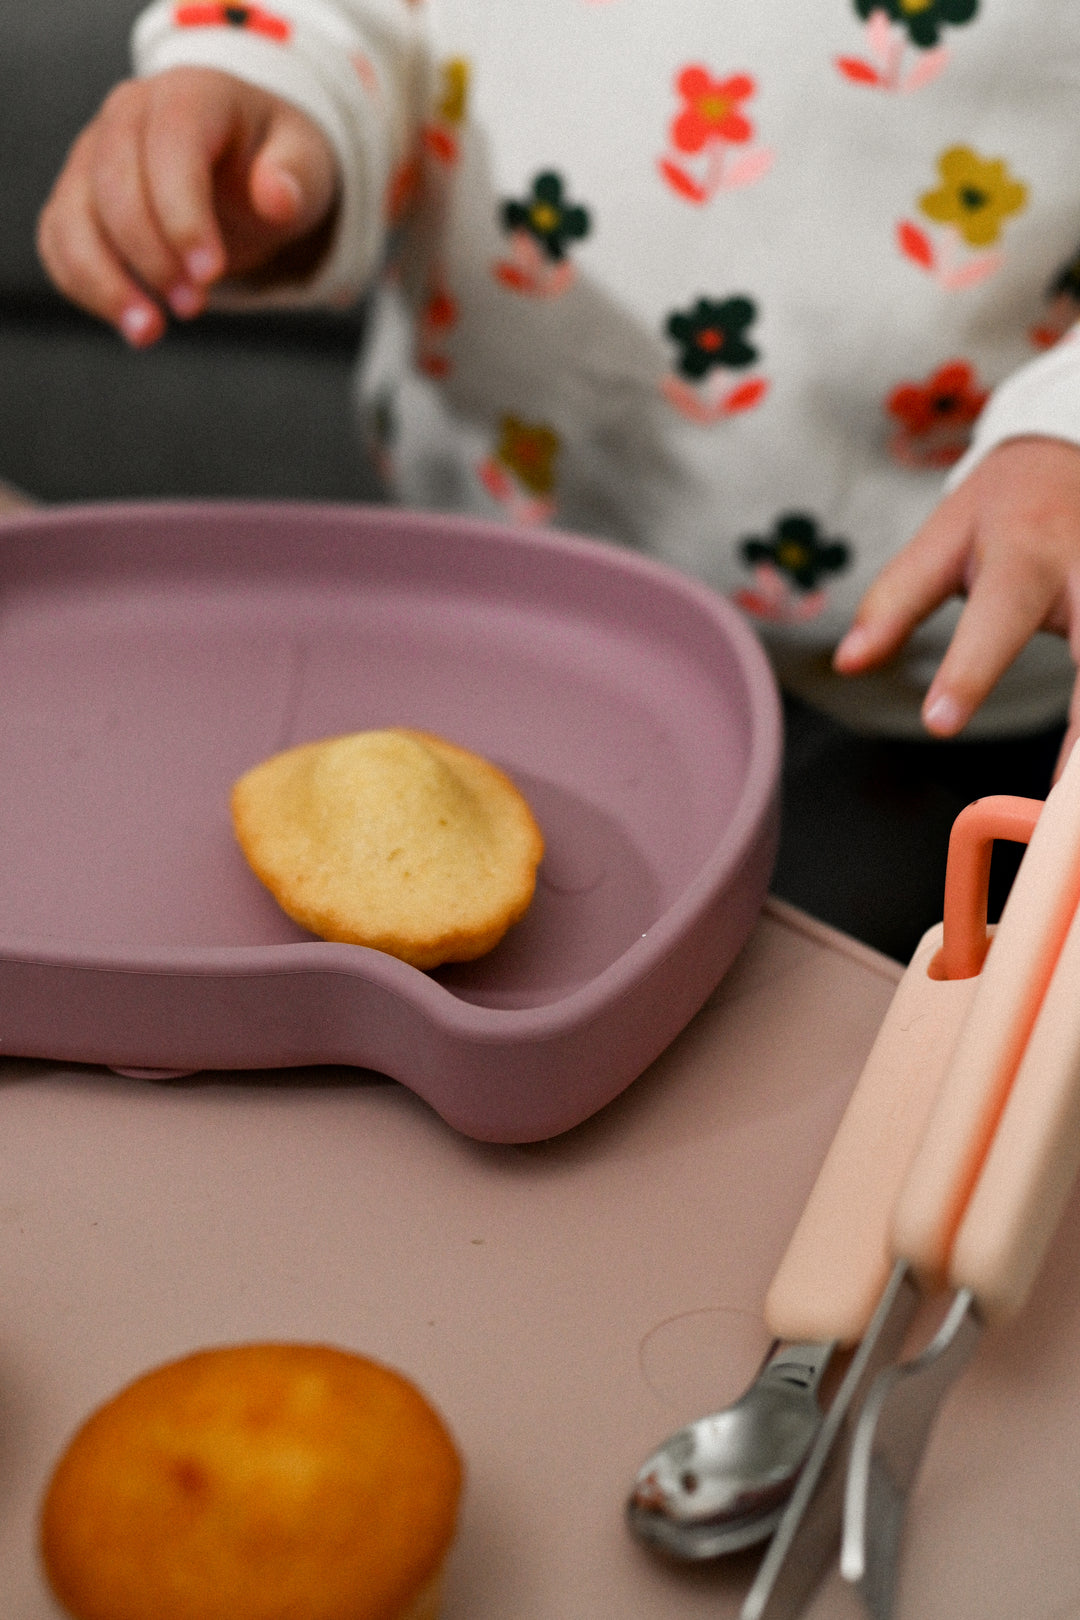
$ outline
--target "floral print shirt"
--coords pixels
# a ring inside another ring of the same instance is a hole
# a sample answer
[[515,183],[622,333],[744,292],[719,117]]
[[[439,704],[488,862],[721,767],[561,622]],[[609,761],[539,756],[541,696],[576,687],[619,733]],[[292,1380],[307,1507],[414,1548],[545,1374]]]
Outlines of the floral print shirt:
[[[135,25],[135,64],[142,74],[185,63],[220,67],[293,100],[321,125],[337,154],[342,187],[333,248],[313,282],[272,294],[296,303],[372,301],[356,394],[371,454],[402,501],[574,529],[641,548],[707,580],[753,618],[786,685],[862,730],[918,735],[918,708],[956,617],[955,603],[935,616],[888,671],[849,681],[832,676],[828,658],[867,584],[956,481],[999,441],[1032,432],[1080,442],[1080,187],[1068,167],[1080,81],[1080,9],[1070,0],[846,0],[624,0],[268,0],[260,6],[157,0]],[[1053,637],[1036,636],[968,730],[971,735],[1035,729],[1063,715],[1073,675],[1067,649]]]

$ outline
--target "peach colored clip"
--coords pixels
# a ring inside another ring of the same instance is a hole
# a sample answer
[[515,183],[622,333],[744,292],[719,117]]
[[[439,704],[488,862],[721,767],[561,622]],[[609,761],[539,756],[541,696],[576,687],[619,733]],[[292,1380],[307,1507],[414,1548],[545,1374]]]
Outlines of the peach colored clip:
[[932,978],[968,979],[980,973],[990,942],[986,921],[992,847],[996,839],[1028,844],[1043,806],[1043,801],[998,794],[978,800],[965,807],[956,818],[951,831],[945,882],[942,949],[930,968]]

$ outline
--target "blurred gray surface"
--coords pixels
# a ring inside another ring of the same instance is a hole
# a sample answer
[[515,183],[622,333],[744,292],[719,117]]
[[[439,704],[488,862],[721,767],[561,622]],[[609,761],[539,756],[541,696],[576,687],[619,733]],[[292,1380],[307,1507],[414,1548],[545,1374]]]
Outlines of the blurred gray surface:
[[137,354],[100,324],[58,308],[0,302],[0,474],[43,500],[71,500],[205,495],[355,500],[379,497],[356,436],[349,390],[357,332],[321,327],[317,321],[210,319],[188,329],[176,329],[152,350]]

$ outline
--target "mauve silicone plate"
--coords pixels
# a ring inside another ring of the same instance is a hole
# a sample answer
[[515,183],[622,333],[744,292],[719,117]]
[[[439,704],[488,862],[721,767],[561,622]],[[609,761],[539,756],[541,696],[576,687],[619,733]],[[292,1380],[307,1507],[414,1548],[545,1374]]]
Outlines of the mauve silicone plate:
[[[760,646],[732,607],[705,587],[609,544],[380,508],[212,503],[54,509],[3,523],[0,540],[0,1052],[145,1070],[257,1069],[337,1062],[379,1070],[412,1088],[455,1128],[478,1139],[519,1142],[552,1136],[588,1118],[633,1080],[687,1023],[738,953],[763,903],[775,853],[781,727],[776,688]],[[316,941],[288,920],[249,871],[232,837],[227,804],[230,783],[251,764],[300,740],[395,724],[438,732],[497,761],[528,795],[548,843],[530,913],[487,958],[427,974],[371,949]]]

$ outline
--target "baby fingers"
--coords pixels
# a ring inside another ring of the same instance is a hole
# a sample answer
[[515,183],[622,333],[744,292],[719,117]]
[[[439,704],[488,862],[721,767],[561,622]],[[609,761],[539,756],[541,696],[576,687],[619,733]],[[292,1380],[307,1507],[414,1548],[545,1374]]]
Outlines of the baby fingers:
[[[161,190],[152,183],[150,159],[153,137],[152,103],[141,84],[121,85],[106,102],[96,126],[96,144],[90,179],[93,208],[103,236],[131,274],[151,295],[183,317],[198,313],[205,301],[204,289],[190,274],[184,258],[185,245],[159,207]],[[181,184],[182,167],[177,163],[175,184]]]
[[898,651],[916,627],[949,597],[963,590],[973,516],[961,490],[939,506],[911,541],[889,562],[862,597],[852,625],[834,652],[833,665],[840,674],[855,674],[879,666]]
[[924,724],[935,736],[951,736],[960,731],[1031,637],[1049,622],[1058,592],[1046,572],[1025,568],[1023,557],[997,552],[988,557],[971,584],[967,600],[945,654],[925,698],[922,711]]
[[60,290],[84,309],[117,327],[135,346],[143,346],[160,336],[166,323],[157,302],[150,296],[125,254],[117,248],[99,213],[92,174],[97,131],[92,127],[79,136],[45,206],[38,223],[37,244],[42,263]]
[[968,601],[923,706],[923,718],[930,731],[950,736],[962,727],[1027,641],[1042,628],[1078,639],[1077,605],[1080,600],[1080,448],[1062,440],[1031,437],[998,445],[956,493],[970,497],[972,540],[967,566]]
[[1080,649],[1080,445],[1046,436],[1025,436],[998,444],[936,509],[909,544],[890,562],[862,599],[852,627],[834,654],[834,667],[842,674],[855,674],[879,665],[899,650],[914,628],[950,596],[967,596],[966,604],[922,706],[923,722],[935,736],[951,736],[961,730],[1027,642],[1040,629],[1069,636],[1075,656]]

